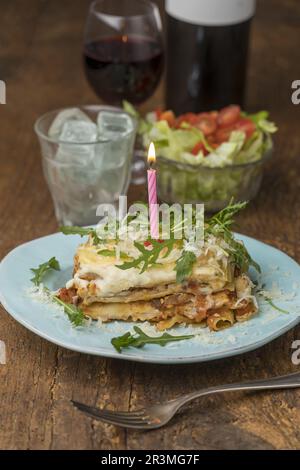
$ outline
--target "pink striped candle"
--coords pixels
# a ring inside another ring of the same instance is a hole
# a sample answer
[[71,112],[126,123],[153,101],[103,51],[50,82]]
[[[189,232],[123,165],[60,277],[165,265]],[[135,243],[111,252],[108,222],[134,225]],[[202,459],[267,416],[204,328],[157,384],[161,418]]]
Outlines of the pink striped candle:
[[150,216],[150,230],[151,238],[158,239],[159,235],[158,213],[157,194],[156,169],[151,168],[151,165],[155,162],[156,158],[155,153],[155,148],[153,142],[151,142],[149,147],[148,154],[148,162],[150,167],[147,171],[148,187],[148,200]]

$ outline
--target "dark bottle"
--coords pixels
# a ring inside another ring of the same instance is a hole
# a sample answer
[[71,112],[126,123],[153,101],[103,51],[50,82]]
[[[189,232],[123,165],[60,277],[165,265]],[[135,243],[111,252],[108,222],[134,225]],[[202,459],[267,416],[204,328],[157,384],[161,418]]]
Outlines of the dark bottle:
[[177,115],[186,112],[198,112],[221,108],[233,103],[243,106],[246,76],[248,45],[251,20],[255,11],[255,0],[166,0],[167,32],[167,71],[166,104],[168,109],[172,109]]

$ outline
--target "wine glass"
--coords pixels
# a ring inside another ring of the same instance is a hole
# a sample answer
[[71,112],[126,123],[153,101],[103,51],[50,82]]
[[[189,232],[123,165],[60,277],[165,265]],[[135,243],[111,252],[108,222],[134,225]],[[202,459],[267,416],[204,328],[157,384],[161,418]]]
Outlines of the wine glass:
[[[122,105],[122,101],[126,100],[135,105],[142,103],[152,95],[160,80],[163,70],[163,47],[161,18],[158,7],[153,3],[147,0],[95,0],[90,6],[84,36],[84,66],[87,79],[94,91],[102,100],[111,105]],[[132,184],[143,184],[146,178],[145,169],[145,159],[143,153],[136,151],[133,158],[132,169]]]
[[88,15],[84,39],[84,66],[87,79],[98,96],[104,101],[111,105],[120,105],[124,99],[136,105],[143,102],[152,95],[159,82],[163,69],[163,52],[161,19],[157,6],[148,0],[96,0],[91,4]]

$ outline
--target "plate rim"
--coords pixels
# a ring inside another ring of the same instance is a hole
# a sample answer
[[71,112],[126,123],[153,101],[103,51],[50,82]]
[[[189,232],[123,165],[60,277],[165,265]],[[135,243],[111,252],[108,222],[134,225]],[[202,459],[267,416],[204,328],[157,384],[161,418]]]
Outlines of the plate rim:
[[[227,351],[207,354],[200,356],[195,355],[185,356],[153,356],[126,352],[118,353],[114,350],[110,351],[106,349],[90,347],[83,347],[74,345],[65,341],[61,341],[28,323],[22,314],[14,308],[9,307],[6,297],[0,288],[0,302],[8,314],[20,324],[33,333],[55,345],[66,349],[84,354],[90,354],[99,357],[133,361],[134,362],[148,363],[166,365],[187,364],[207,362],[217,360],[225,359],[253,351],[276,339],[297,325],[300,321],[300,314],[282,327],[271,333],[267,336],[247,346],[243,346],[235,347]],[[0,263],[0,274],[3,269],[5,262],[17,251],[25,246],[37,241],[62,234],[59,231],[54,233],[33,239],[23,243],[10,250],[2,259]],[[293,258],[283,251],[271,245],[264,242],[240,233],[235,232],[236,235],[259,243],[285,256],[300,269],[300,264]]]

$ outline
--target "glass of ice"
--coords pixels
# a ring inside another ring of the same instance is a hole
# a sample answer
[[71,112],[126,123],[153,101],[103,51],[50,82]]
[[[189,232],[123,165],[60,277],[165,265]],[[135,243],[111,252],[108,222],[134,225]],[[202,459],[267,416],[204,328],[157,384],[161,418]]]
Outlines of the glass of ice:
[[136,121],[121,109],[112,106],[94,106],[82,106],[51,111],[40,117],[36,122],[34,127],[40,142],[42,157],[43,170],[54,204],[56,217],[59,223],[65,225],[86,225],[95,224],[100,220],[96,213],[98,205],[104,203],[116,204],[120,195],[126,194],[130,179],[130,170],[136,131]]

